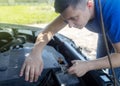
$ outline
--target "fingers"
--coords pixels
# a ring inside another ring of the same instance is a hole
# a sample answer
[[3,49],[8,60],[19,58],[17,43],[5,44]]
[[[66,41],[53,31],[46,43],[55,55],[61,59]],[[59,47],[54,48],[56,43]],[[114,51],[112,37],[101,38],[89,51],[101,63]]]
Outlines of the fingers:
[[68,70],[68,73],[71,74],[73,74],[79,77],[83,76],[87,71],[89,69],[85,68],[85,65],[86,67],[85,62],[78,60],[74,60],[70,62],[73,64]]
[[20,76],[19,74],[20,77],[23,76],[24,71],[25,67],[25,63],[24,63],[20,71]]
[[34,82],[32,81],[36,82],[38,79],[43,69],[43,65],[40,66],[42,67],[36,67],[38,68],[31,66],[25,66],[25,64],[23,64],[20,74],[20,76],[23,76],[24,72],[25,74],[25,80],[27,81]]
[[68,71],[70,74],[74,74],[75,72],[75,68],[78,60],[72,60],[71,63],[73,64],[68,70]]
[[31,67],[30,70],[30,76],[29,74],[30,78],[29,76],[30,80],[29,78],[30,82],[32,82],[34,81],[34,70],[35,72],[34,67]]
[[76,63],[76,60],[72,60],[71,63],[74,64]]
[[38,79],[43,69],[43,64],[42,59],[38,58],[34,59],[29,56],[30,57],[26,58],[25,62],[24,62],[22,67],[20,71],[20,76],[23,76],[24,73],[25,77],[25,80],[28,81],[32,82],[35,81],[35,83]]
[[43,65],[42,62],[40,67],[36,69],[35,76],[35,80],[34,81],[36,82],[41,74],[41,73],[43,69]]
[[79,72],[81,71],[77,69],[73,66],[68,69],[69,74],[76,75],[78,77],[82,76],[84,73],[85,72],[81,73],[83,72]]
[[25,80],[28,81],[29,79],[30,70],[30,66],[26,66],[25,73]]
[[36,69],[35,74],[34,82],[35,80],[35,83],[38,79],[41,73],[41,70],[40,69]]
[[75,72],[74,68],[72,67],[71,66],[68,70],[69,75],[70,74],[74,74]]
[[78,68],[79,60],[72,60],[71,63],[73,64],[68,70],[68,71],[69,74],[73,74],[77,75],[78,73]]
[[32,67],[31,68],[27,67],[25,73],[25,79],[26,81],[35,82],[37,81],[40,75],[42,70],[41,69],[40,71],[41,67],[40,68]]
[[80,60],[72,60],[71,63],[74,64],[78,64]]

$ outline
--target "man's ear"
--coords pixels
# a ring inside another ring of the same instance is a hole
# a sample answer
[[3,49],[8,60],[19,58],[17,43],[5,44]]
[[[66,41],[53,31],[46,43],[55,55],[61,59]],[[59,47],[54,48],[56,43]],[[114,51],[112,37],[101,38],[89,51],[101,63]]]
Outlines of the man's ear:
[[88,0],[87,5],[90,9],[93,5],[93,0]]

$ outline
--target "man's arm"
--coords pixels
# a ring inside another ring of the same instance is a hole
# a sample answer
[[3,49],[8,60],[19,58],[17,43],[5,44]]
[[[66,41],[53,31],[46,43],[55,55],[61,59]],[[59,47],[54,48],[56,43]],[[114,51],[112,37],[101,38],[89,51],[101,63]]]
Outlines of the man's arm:
[[[118,44],[113,44],[114,50],[115,48],[115,53],[112,53],[110,56],[113,68],[114,67],[120,67],[120,43],[116,43]],[[108,57],[106,56],[97,60],[95,60],[95,62],[94,60],[90,62],[93,63],[94,61],[94,65],[92,63],[93,67],[91,67],[91,70],[96,69],[106,68],[110,68],[110,63],[109,65]],[[95,67],[95,65],[96,65],[96,66]]]
[[37,53],[41,52],[41,51],[44,47],[51,39],[54,35],[56,33],[64,27],[66,26],[66,22],[65,24],[61,16],[58,16],[55,20],[48,25],[38,36],[33,49],[33,52],[34,51],[36,52],[36,50],[34,50],[34,49],[36,49],[40,52],[37,52]]
[[38,36],[34,46],[30,54],[27,56],[21,69],[20,76],[23,76],[24,73],[25,77],[25,80],[27,81],[34,82],[32,81],[37,81],[43,69],[42,53],[42,51],[45,46],[51,39],[54,35],[56,33],[60,30],[66,25],[62,19],[60,15],[59,17],[58,17],[43,30]]
[[[95,60],[85,61],[76,60],[72,61],[73,65],[73,66],[68,69],[68,72],[71,74],[75,74],[80,77],[81,76],[82,76],[87,72],[91,70],[93,70],[105,68],[110,68],[110,63],[109,65],[108,57],[106,56]],[[120,43],[116,43],[118,44],[113,44],[114,47],[116,52],[111,54],[110,56],[112,64],[112,65],[115,69],[115,67],[120,67]]]

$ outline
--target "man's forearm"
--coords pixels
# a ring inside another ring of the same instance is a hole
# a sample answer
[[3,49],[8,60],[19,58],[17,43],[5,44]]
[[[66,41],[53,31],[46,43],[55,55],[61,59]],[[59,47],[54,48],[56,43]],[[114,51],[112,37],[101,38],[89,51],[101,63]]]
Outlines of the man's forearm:
[[[86,63],[88,64],[90,69],[88,70],[92,70],[106,68],[110,68],[110,64],[109,63],[107,55],[106,57],[100,58],[95,60],[89,61]],[[114,53],[110,55],[111,60],[113,68],[114,67],[119,67],[120,65],[120,53]]]
[[29,54],[25,59],[25,60],[21,69],[20,76],[24,76],[22,75],[25,74],[25,80],[27,81],[29,80],[30,82],[37,81],[42,72],[43,68],[42,52],[43,49],[46,44],[50,41],[54,34],[58,32],[60,30],[66,25],[60,16],[59,17],[46,27],[46,29],[45,29],[39,34],[35,43],[34,46]]
[[56,33],[64,27],[66,26],[66,25],[62,19],[60,15],[59,17],[58,17],[44,29],[43,32],[42,32],[39,34],[35,43],[35,47],[34,45],[35,49],[36,49],[40,51],[40,50],[44,48],[44,47],[51,39],[54,35]]

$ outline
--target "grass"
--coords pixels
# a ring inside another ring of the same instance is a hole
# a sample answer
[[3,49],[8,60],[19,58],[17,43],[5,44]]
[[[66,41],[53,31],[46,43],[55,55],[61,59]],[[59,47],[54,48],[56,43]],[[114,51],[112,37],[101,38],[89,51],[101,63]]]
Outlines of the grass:
[[27,24],[42,23],[47,23],[53,20],[58,14],[57,15],[54,11],[54,9],[52,5],[44,4],[39,4],[41,5],[29,6],[31,5],[24,6],[20,5],[22,6],[0,6],[0,22],[5,23],[20,24]]

